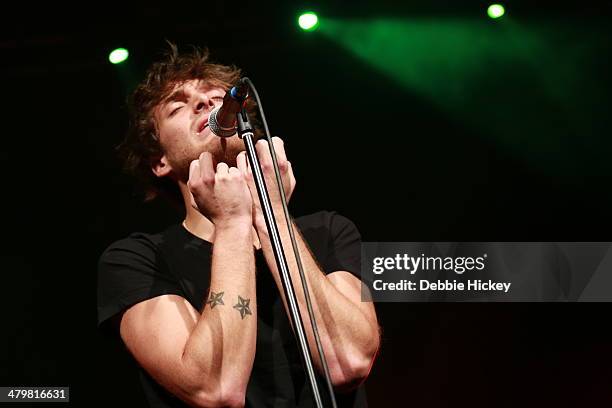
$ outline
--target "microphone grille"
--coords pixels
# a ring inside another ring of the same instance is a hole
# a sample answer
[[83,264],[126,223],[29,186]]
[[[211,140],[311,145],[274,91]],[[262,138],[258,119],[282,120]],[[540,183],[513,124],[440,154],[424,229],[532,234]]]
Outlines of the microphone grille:
[[225,128],[221,127],[217,120],[217,116],[221,106],[214,108],[211,112],[209,116],[209,126],[212,132],[216,135],[223,138],[233,136],[236,132],[236,128]]

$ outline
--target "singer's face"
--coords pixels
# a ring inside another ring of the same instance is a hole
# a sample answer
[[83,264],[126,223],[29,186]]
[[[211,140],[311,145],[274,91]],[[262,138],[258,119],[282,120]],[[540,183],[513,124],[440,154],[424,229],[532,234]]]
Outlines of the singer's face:
[[189,166],[190,162],[198,158],[201,153],[205,151],[210,152],[216,162],[224,162],[231,166],[236,166],[236,155],[244,149],[243,143],[237,135],[227,138],[221,138],[213,134],[208,126],[208,117],[213,108],[222,104],[225,93],[224,88],[208,86],[204,81],[192,80],[176,86],[169,96],[157,106],[154,112],[159,134],[160,143],[164,153],[160,161],[164,169],[157,175],[171,175],[184,182],[188,180]]

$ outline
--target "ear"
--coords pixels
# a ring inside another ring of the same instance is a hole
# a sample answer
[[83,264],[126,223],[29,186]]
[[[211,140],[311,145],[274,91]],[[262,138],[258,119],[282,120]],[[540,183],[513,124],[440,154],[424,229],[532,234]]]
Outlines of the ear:
[[152,161],[151,168],[153,173],[158,177],[165,177],[170,173],[172,169],[167,159],[166,155],[162,155],[161,157]]

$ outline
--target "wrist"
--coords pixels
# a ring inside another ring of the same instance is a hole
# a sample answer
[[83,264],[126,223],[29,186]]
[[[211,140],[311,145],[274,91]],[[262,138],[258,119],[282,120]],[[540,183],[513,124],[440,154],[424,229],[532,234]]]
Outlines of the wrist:
[[[286,221],[283,207],[281,205],[273,207],[273,211],[275,219],[280,230],[286,225]],[[253,224],[258,232],[258,233],[262,233],[268,235],[268,232],[266,224],[264,215],[260,212],[256,217],[255,215]]]
[[230,231],[239,233],[242,232],[246,232],[250,233],[253,224],[251,216],[243,216],[239,217],[233,217],[228,219],[218,220],[214,222],[216,232],[223,232]]

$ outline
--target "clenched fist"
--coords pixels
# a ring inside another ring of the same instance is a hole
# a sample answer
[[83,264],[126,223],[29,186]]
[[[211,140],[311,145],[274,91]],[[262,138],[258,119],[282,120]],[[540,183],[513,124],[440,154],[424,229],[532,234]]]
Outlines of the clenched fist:
[[189,179],[187,184],[192,196],[192,205],[213,222],[217,228],[237,223],[252,224],[252,211],[253,203],[245,175],[237,167],[230,167],[222,162],[217,165],[216,172],[213,166],[212,155],[208,152],[203,152],[198,159],[190,162]]

